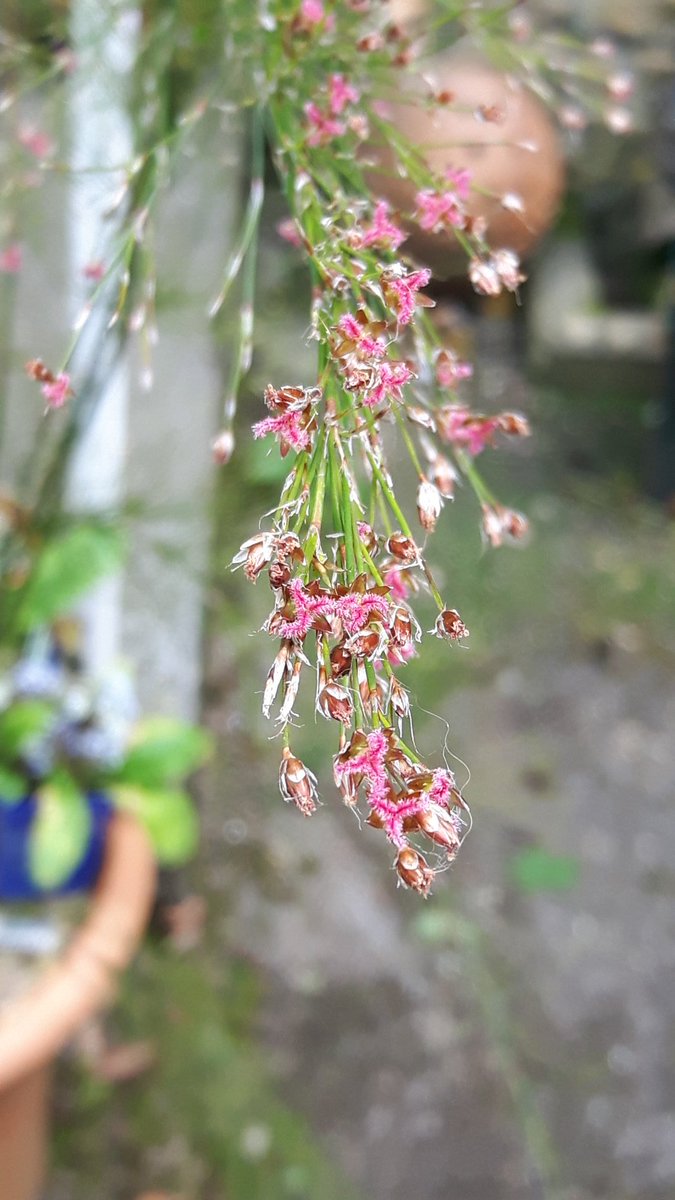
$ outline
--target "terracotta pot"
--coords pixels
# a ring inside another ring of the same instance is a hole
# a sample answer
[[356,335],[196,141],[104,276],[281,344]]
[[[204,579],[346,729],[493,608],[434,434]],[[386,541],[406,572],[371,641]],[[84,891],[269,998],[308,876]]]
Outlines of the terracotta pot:
[[0,1015],[0,1200],[37,1200],[45,1176],[47,1122],[50,1064],[76,1032],[114,997],[117,980],[136,950],[145,927],[155,893],[156,871],[153,853],[145,833],[132,817],[117,813],[109,824],[104,865],[87,917],[60,958],[21,999],[9,1005]]
[[[488,225],[487,237],[493,248],[507,247],[525,255],[554,221],[564,186],[564,160],[558,132],[546,108],[523,83],[489,65],[471,46],[459,45],[453,50],[424,61],[418,87],[419,100],[388,105],[389,116],[404,135],[422,152],[431,169],[441,177],[448,167],[469,168],[474,186],[492,195],[472,191],[467,206],[471,214],[484,217]],[[412,236],[405,247],[440,274],[464,269],[466,261],[451,233],[428,234],[409,224]],[[399,178],[391,171],[392,157],[387,147],[379,143],[374,150],[385,171],[371,174],[371,182],[376,192],[404,211],[413,209],[416,188],[408,180]],[[429,107],[424,100],[431,92],[452,92],[452,105]],[[523,200],[523,215],[502,208],[501,198],[511,193]],[[499,120],[480,120],[474,115],[481,106]],[[452,111],[458,106],[467,111]]]

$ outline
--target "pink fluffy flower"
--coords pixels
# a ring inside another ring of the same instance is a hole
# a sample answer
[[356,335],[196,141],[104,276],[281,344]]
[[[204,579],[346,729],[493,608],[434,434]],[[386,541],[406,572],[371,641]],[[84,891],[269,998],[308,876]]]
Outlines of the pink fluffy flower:
[[416,292],[427,285],[431,277],[431,272],[427,269],[422,269],[401,277],[393,277],[386,280],[386,292],[394,295],[399,325],[408,325],[413,318],[416,304]]
[[[315,596],[309,592],[300,579],[293,579],[288,586],[289,601],[292,615],[283,614],[281,620],[275,621],[272,634],[286,640],[303,641],[317,618],[330,616],[331,598],[321,595]],[[277,617],[282,614],[272,614]]]
[[402,389],[414,376],[412,371],[404,361],[383,361],[378,367],[376,382],[364,396],[364,403],[369,407],[374,407],[379,404],[390,401],[398,402],[402,401]]
[[390,206],[385,200],[379,200],[375,207],[371,224],[363,227],[355,232],[352,238],[352,243],[356,249],[363,249],[375,246],[396,251],[407,238],[407,234],[390,219]]
[[305,105],[305,112],[309,128],[307,140],[309,146],[314,147],[325,144],[333,139],[345,134],[345,127],[343,122],[335,119],[330,113],[324,112],[315,102],[311,101]]
[[51,381],[47,381],[42,384],[41,391],[47,402],[48,408],[53,409],[58,409],[62,407],[72,393],[70,376],[66,373],[59,373],[57,377]]
[[382,358],[386,351],[386,346],[382,338],[373,338],[359,322],[353,314],[346,314],[338,321],[338,327],[341,333],[350,340],[355,342],[358,353],[365,357],[378,359]]
[[364,593],[350,592],[336,599],[333,608],[334,615],[339,618],[346,632],[351,635],[363,629],[374,616],[386,619],[389,611],[389,605],[386,598],[376,593]]
[[404,822],[428,807],[429,800],[426,794],[405,794],[394,797],[387,775],[386,762],[388,747],[387,738],[381,730],[373,730],[367,737],[364,749],[349,757],[335,760],[335,776],[338,787],[354,776],[357,784],[364,781],[369,807],[379,818],[386,834],[399,849],[407,844],[403,831]]
[[461,228],[465,221],[465,213],[458,195],[455,191],[435,192],[427,189],[418,192],[415,198],[416,204],[415,218],[423,230],[429,232],[437,232],[450,227]]
[[449,807],[452,797],[452,793],[456,786],[455,780],[452,772],[442,768],[439,768],[433,771],[433,780],[432,785],[429,791],[429,800],[443,807]]
[[0,254],[0,273],[9,275],[16,274],[20,271],[22,264],[22,249],[19,243],[9,243]]
[[330,110],[333,116],[339,116],[349,104],[356,103],[359,99],[359,92],[351,84],[347,82],[342,74],[332,74],[329,79],[329,102]]
[[272,433],[279,437],[281,443],[286,445],[297,451],[307,450],[311,445],[311,433],[304,419],[305,415],[304,411],[290,409],[277,416],[272,416],[262,419],[253,426],[253,434],[256,439]]

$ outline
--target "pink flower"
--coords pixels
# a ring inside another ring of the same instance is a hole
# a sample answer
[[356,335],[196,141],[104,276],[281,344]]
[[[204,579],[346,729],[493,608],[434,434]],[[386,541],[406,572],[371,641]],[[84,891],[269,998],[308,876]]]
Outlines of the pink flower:
[[338,787],[351,778],[355,778],[356,785],[364,781],[368,803],[371,809],[379,818],[386,834],[399,849],[407,844],[403,831],[404,822],[427,808],[429,804],[428,794],[402,793],[394,796],[387,774],[386,761],[389,746],[385,734],[380,730],[374,730],[367,735],[365,748],[354,754],[345,757],[344,752],[334,762],[335,779]]
[[20,243],[10,243],[0,254],[0,273],[5,274],[16,274],[20,271],[22,264],[22,249]]
[[315,102],[311,101],[305,105],[305,112],[309,127],[307,142],[310,147],[314,147],[325,144],[333,139],[346,133],[343,122],[336,120],[328,113],[323,112]]
[[415,198],[416,206],[415,219],[423,230],[429,232],[437,232],[450,227],[461,228],[464,224],[466,215],[456,192],[436,192],[429,190],[424,190],[417,193]]
[[316,619],[330,616],[331,598],[323,595],[312,595],[300,579],[293,579],[288,586],[289,601],[283,610],[275,612],[265,626],[273,636],[295,641],[303,641]]
[[300,15],[304,23],[310,26],[318,25],[325,20],[325,13],[323,0],[302,0],[300,8]]
[[311,432],[305,419],[306,410],[296,410],[290,409],[277,416],[270,416],[256,423],[253,427],[253,434],[256,439],[272,433],[279,437],[283,449],[284,445],[298,451],[307,450],[312,444]]
[[26,125],[21,128],[18,133],[18,139],[21,145],[38,160],[43,160],[51,156],[54,151],[54,143],[47,133],[31,125]]
[[72,393],[70,376],[66,373],[59,373],[55,379],[46,382],[42,384],[41,391],[47,402],[48,408],[53,409],[61,408]]
[[385,361],[378,365],[377,380],[364,396],[364,403],[371,408],[387,401],[402,402],[402,388],[415,376],[405,362],[399,361]]
[[338,329],[348,339],[355,342],[358,353],[363,356],[377,359],[382,358],[386,351],[386,346],[383,340],[379,338],[374,338],[367,332],[367,328],[362,325],[353,314],[346,314],[338,321]]
[[392,568],[383,575],[384,583],[390,588],[392,596],[398,600],[406,600],[410,590],[406,574],[398,568]]
[[450,167],[446,170],[445,177],[453,186],[460,199],[465,200],[468,198],[472,174],[468,169]]
[[482,417],[471,413],[470,409],[459,406],[447,406],[437,411],[437,424],[440,435],[447,442],[466,447],[472,456],[478,455],[491,443],[494,433],[500,426],[499,418]]
[[104,263],[100,260],[92,260],[84,265],[82,269],[82,274],[85,279],[94,282],[98,282],[104,277],[106,269]]
[[280,237],[294,247],[299,248],[303,245],[295,220],[292,218],[287,218],[278,222],[276,226],[276,232]]
[[411,273],[405,276],[388,278],[385,285],[386,293],[393,293],[396,305],[398,321],[399,325],[408,325],[413,318],[416,302],[416,292],[427,285],[431,277],[431,272],[427,269],[423,269]]
[[355,249],[363,249],[375,246],[396,251],[407,238],[407,234],[390,219],[390,206],[385,200],[379,200],[375,207],[371,224],[354,232],[351,241]]
[[329,100],[330,110],[333,116],[339,116],[349,104],[356,103],[359,99],[359,93],[352,85],[347,82],[342,74],[332,74],[329,79]]
[[386,598],[376,593],[364,593],[350,592],[336,599],[333,605],[333,614],[339,618],[346,632],[351,635],[363,629],[374,616],[386,619],[389,611],[389,605]]
[[439,386],[453,388],[458,382],[473,377],[473,367],[471,363],[459,360],[455,352],[443,350],[439,355],[436,362],[436,378]]
[[429,800],[443,807],[449,807],[453,791],[456,787],[454,776],[450,771],[440,768],[433,771],[433,780],[432,785],[429,791]]

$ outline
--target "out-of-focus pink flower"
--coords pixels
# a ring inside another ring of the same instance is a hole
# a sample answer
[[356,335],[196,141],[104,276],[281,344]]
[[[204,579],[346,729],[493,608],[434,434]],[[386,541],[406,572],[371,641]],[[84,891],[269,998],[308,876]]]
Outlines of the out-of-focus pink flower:
[[500,426],[499,418],[478,417],[467,408],[460,406],[447,406],[437,411],[437,425],[440,436],[446,441],[458,446],[466,448],[473,457],[479,454],[491,443],[494,434]]
[[473,377],[473,365],[468,362],[459,360],[455,353],[444,349],[439,355],[436,361],[436,378],[439,386],[453,388],[458,382]]
[[384,583],[390,588],[392,596],[396,599],[401,600],[407,599],[410,589],[406,573],[395,567],[388,570],[383,577]]
[[325,19],[326,15],[323,0],[302,0],[300,8],[300,15],[304,23],[310,26],[320,25]]
[[429,232],[438,232],[449,227],[460,228],[464,225],[466,217],[459,194],[455,191],[437,192],[427,189],[417,192],[415,199],[416,203],[415,219],[423,230]]
[[332,74],[329,79],[329,104],[331,112],[333,116],[339,116],[349,104],[356,103],[359,99],[359,93],[355,87],[346,81],[342,74]]
[[278,222],[276,226],[276,232],[281,238],[296,248],[302,247],[302,240],[300,236],[296,222],[293,218],[287,218]]
[[25,125],[20,128],[17,135],[19,143],[38,160],[42,161],[53,155],[55,147],[52,139],[47,133],[31,125]]
[[451,183],[460,199],[464,200],[468,199],[469,191],[472,177],[472,173],[468,169],[449,167],[445,173],[445,177],[449,183]]
[[315,102],[311,101],[305,105],[305,112],[309,128],[307,142],[310,147],[315,147],[326,143],[337,137],[342,136],[345,132],[345,127],[343,122],[335,119],[330,113],[323,111]]
[[100,260],[91,260],[84,265],[82,269],[82,274],[85,279],[94,282],[99,282],[104,276],[106,272],[105,264]]
[[359,228],[352,234],[351,241],[354,248],[358,249],[376,246],[396,251],[406,239],[408,235],[390,219],[391,208],[385,200],[381,200],[376,203],[371,224]]
[[61,408],[72,394],[71,379],[67,373],[61,372],[53,379],[43,383],[41,389],[42,394],[45,398],[50,409],[57,409]]
[[21,269],[23,258],[21,245],[18,243],[9,243],[0,254],[0,273],[10,275],[18,273]]

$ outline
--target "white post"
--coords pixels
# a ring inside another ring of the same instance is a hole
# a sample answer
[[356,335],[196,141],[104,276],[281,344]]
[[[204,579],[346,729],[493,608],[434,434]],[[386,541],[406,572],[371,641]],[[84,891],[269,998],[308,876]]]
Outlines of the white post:
[[[74,53],[85,68],[75,74],[70,92],[71,164],[73,169],[68,220],[68,248],[71,280],[70,299],[74,322],[82,312],[94,285],[84,274],[84,268],[100,258],[105,264],[105,226],[102,216],[119,181],[110,168],[130,162],[133,152],[132,134],[124,103],[125,89],[123,82],[133,63],[141,14],[129,9],[113,22],[109,7],[95,0],[73,0],[70,29]],[[94,416],[72,455],[66,490],[66,505],[72,512],[115,512],[123,499],[130,384],[128,358],[122,354],[108,378],[103,381]],[[87,669],[96,675],[105,672],[120,653],[122,578],[118,576],[103,581],[80,607],[83,626],[83,652]],[[88,350],[104,332],[106,312],[94,311],[82,334],[83,361]]]

